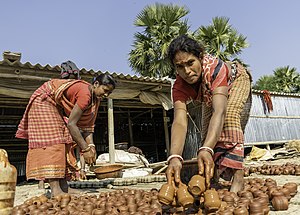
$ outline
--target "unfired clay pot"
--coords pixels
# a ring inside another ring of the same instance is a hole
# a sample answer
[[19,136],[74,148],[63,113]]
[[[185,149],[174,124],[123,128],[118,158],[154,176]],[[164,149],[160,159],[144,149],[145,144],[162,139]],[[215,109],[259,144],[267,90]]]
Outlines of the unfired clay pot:
[[217,192],[215,189],[208,189],[210,190],[206,190],[204,194],[204,204],[205,208],[209,211],[214,211],[218,210],[221,204],[221,201]]
[[188,190],[195,196],[199,196],[204,192],[206,188],[205,187],[205,178],[203,176],[199,175],[194,175],[191,179],[188,184]]
[[180,183],[176,193],[178,202],[182,207],[188,207],[192,205],[194,201],[194,199],[192,195],[188,192],[188,189],[186,185],[182,183]]
[[174,198],[175,192],[175,188],[170,181],[169,183],[163,184],[160,189],[158,194],[158,198],[160,202],[166,205],[167,205],[171,204]]

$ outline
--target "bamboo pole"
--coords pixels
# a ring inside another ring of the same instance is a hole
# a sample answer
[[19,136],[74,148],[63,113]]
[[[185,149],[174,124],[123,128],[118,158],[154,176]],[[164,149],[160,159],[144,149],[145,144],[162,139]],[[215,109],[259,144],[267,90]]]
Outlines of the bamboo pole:
[[113,109],[113,100],[109,98],[108,99],[108,130],[109,148],[109,162],[112,164],[116,163],[115,162],[115,155],[114,138],[114,126]]

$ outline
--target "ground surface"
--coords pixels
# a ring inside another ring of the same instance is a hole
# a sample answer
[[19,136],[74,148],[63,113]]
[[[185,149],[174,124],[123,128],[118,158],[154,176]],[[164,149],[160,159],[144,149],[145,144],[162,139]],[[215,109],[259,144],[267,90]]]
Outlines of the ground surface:
[[[250,177],[268,178],[272,178],[277,181],[278,185],[282,185],[288,182],[294,182],[298,184],[298,191],[297,195],[293,197],[290,201],[289,208],[287,211],[270,211],[270,215],[283,215],[287,214],[292,215],[300,215],[300,176],[287,175],[273,176],[252,174]],[[38,183],[25,183],[17,186],[16,191],[15,201],[15,205],[19,205],[29,198],[43,194],[49,190],[38,189]],[[246,165],[262,165],[263,163],[272,164],[283,164],[287,162],[295,163],[296,164],[300,164],[300,157],[296,157],[288,159],[282,159],[274,161],[262,162],[258,162],[246,163]],[[130,185],[130,189],[142,189],[149,190],[153,188],[159,189],[163,182],[159,183],[140,183],[136,185]],[[89,193],[102,192],[112,191],[112,189],[121,189],[125,186],[115,186],[110,189],[106,188],[97,189],[93,189],[85,190]]]

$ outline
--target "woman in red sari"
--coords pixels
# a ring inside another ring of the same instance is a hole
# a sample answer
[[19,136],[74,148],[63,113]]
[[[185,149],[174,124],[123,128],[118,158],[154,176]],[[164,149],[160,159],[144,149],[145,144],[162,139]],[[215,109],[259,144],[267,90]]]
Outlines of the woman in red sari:
[[[93,139],[94,126],[101,99],[108,96],[115,89],[115,81],[109,74],[102,74],[93,79],[92,84],[82,80],[64,79],[53,79],[45,83],[35,91],[31,97],[17,131],[16,136],[18,138],[28,139],[29,148],[27,156],[26,169],[26,173],[27,179],[44,180],[48,181],[51,187],[52,197],[69,191],[66,179],[70,172],[75,171],[76,161],[74,154],[71,149],[73,147],[72,142],[75,141],[81,149],[84,158],[87,164],[94,164],[97,156]],[[69,118],[67,125],[64,120],[64,116]]]
[[200,131],[202,138],[198,145],[198,149],[194,156],[197,156],[199,170],[199,174],[205,176],[207,185],[209,188],[211,179],[214,175],[214,168],[216,165],[217,176],[224,176],[224,179],[232,180],[231,191],[236,192],[243,189],[243,146],[244,140],[243,131],[241,125],[241,114],[250,95],[251,85],[251,78],[246,69],[240,64],[236,62],[230,63],[226,63],[221,60],[209,54],[205,54],[202,46],[194,40],[185,35],[182,35],[172,41],[169,48],[169,58],[176,71],[177,76],[172,91],[174,106],[174,119],[171,132],[171,142],[170,155],[168,158],[168,168],[166,172],[168,180],[172,180],[175,176],[175,182],[179,183],[183,159],[181,156],[183,152],[186,138],[189,112],[186,106],[192,101],[197,101],[203,106],[202,113],[206,113],[202,121]]

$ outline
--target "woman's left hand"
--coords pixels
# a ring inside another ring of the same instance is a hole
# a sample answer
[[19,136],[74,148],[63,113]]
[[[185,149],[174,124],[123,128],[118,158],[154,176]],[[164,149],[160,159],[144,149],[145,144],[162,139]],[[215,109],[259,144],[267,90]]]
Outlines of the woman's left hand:
[[83,153],[83,155],[85,162],[89,165],[95,164],[96,162],[96,151],[94,147],[91,147],[91,149]]
[[214,172],[214,162],[212,156],[208,151],[200,150],[197,157],[198,161],[199,173],[200,175],[204,175],[205,177],[207,189],[210,187],[210,181],[213,176]]

